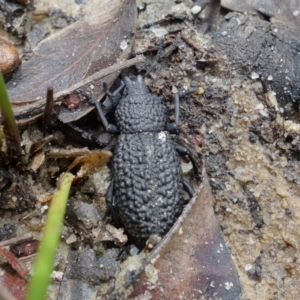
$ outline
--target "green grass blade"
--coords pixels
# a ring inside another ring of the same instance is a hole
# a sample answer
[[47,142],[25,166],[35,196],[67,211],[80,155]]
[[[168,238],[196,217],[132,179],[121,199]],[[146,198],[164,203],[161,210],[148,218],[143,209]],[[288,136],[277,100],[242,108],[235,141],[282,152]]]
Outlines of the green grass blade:
[[26,300],[41,300],[46,299],[47,288],[50,282],[50,275],[52,271],[57,247],[60,241],[61,229],[63,222],[70,188],[74,176],[70,173],[63,173],[58,180],[58,188],[51,202],[48,213],[43,234],[43,236],[35,262],[33,275],[30,282]]
[[20,154],[21,151],[20,142],[20,137],[18,129],[16,124],[15,119],[10,101],[9,101],[5,85],[5,82],[1,72],[0,73],[0,104],[1,112],[6,123],[7,128],[11,136],[14,140],[16,144],[17,148],[17,150]]

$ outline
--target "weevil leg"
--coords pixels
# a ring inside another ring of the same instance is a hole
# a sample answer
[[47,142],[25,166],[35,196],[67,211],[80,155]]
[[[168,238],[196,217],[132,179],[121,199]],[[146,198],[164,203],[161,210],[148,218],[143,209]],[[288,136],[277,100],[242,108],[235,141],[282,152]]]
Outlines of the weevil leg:
[[144,76],[145,79],[150,73],[151,72],[155,69],[158,64],[159,59],[160,59],[164,44],[164,39],[161,39],[159,44],[158,49],[154,62],[152,64],[146,72]]
[[106,83],[107,82],[103,82],[103,88],[109,99],[114,107],[116,106],[121,98],[121,96],[120,94],[125,87],[125,83],[122,81],[121,80],[121,84],[113,93],[109,92],[108,87]]
[[113,202],[114,194],[113,196],[114,186],[114,181],[112,180],[107,189],[106,196],[106,202],[108,209],[108,210],[111,214],[112,215],[112,219],[115,225],[119,227],[120,225],[119,221],[118,220],[117,213],[114,205]]
[[113,203],[113,193],[114,185],[114,181],[112,180],[109,185],[107,189],[106,196],[106,201],[109,209],[114,206]]
[[173,134],[178,134],[179,130],[180,120],[180,109],[179,100],[180,98],[193,93],[198,90],[196,89],[198,88],[194,88],[189,90],[175,94],[174,95],[175,114],[175,122],[171,123],[168,123],[166,126],[166,130]]
[[91,105],[95,106],[97,110],[99,117],[100,118],[103,125],[109,133],[118,133],[119,131],[118,127],[112,124],[108,123],[108,122],[102,109],[101,105],[98,101],[94,101],[89,95],[82,91],[79,91],[80,94],[86,98],[87,102]]
[[183,179],[183,185],[184,189],[190,197],[191,198],[195,195],[195,191],[191,185],[187,180]]
[[179,154],[183,155],[187,155],[189,158],[193,166],[194,172],[197,178],[200,178],[200,175],[198,167],[195,159],[190,151],[185,147],[181,145],[174,143],[175,147],[175,149]]
[[103,82],[103,87],[105,92],[108,96],[112,98],[117,96],[125,87],[125,83],[122,81],[121,80],[121,84],[113,93],[109,92],[108,87],[106,82]]
[[79,90],[78,89],[78,93],[85,98],[88,103],[93,106],[95,106],[95,103],[98,101],[93,100],[91,96],[86,93],[85,91]]
[[179,126],[180,120],[179,116],[180,112],[179,99],[179,95],[177,94],[174,95],[175,114],[175,122],[170,123],[166,124],[166,130],[173,134],[178,134],[179,130]]

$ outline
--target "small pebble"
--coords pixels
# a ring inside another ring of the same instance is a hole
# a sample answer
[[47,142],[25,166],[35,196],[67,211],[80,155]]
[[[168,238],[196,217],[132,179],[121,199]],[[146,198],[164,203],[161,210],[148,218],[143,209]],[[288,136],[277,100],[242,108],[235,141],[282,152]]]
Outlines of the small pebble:
[[297,10],[296,9],[293,13],[293,17],[294,15],[295,17],[299,15],[300,12]]
[[264,105],[261,103],[260,103],[256,105],[255,108],[256,110],[260,110],[264,109]]
[[197,5],[193,7],[192,8],[191,10],[192,14],[196,15],[196,14],[200,13],[201,9],[201,7]]
[[258,136],[252,132],[250,132],[249,137],[249,141],[252,143],[256,143],[258,140]]
[[210,99],[212,98],[213,94],[211,92],[207,91],[204,93],[205,98],[209,100]]
[[178,88],[177,90],[176,86],[173,86],[171,92],[174,94],[178,93]]
[[156,36],[157,37],[163,37],[168,34],[168,31],[164,28],[153,28],[152,31]]
[[128,43],[124,40],[120,43],[120,47],[123,51],[124,50],[128,47]]
[[252,265],[250,264],[246,264],[245,269],[245,271],[248,271],[252,269]]
[[225,282],[225,289],[227,290],[229,290],[233,287],[233,283],[231,282]]
[[71,234],[67,240],[66,241],[67,244],[69,244],[73,243],[77,241],[77,238],[75,234]]
[[20,63],[19,54],[16,47],[12,44],[1,38],[0,39],[0,71],[5,75],[10,73],[16,68],[17,68]]
[[255,72],[252,72],[251,75],[251,79],[258,79],[259,78],[259,74]]

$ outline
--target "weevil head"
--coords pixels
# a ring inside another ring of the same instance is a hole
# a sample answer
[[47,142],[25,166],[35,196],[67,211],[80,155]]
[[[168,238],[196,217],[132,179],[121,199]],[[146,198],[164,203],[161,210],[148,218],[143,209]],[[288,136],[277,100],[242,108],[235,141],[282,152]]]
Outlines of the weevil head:
[[139,74],[136,78],[136,80],[131,80],[128,76],[124,77],[124,80],[127,91],[129,96],[140,95],[145,95],[150,93],[145,83],[144,78],[140,75]]
[[165,129],[167,116],[166,115],[166,109],[162,102],[162,97],[150,93],[144,81],[143,77],[139,75],[135,80],[131,80],[129,77],[125,77],[124,80],[128,94],[128,95],[120,100],[115,111],[115,116],[118,127],[122,133],[131,133],[161,131]]

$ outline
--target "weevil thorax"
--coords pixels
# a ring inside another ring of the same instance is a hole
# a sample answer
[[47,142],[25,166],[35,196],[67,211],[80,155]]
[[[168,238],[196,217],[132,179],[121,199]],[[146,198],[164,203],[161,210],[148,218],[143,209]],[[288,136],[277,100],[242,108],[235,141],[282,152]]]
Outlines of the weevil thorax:
[[165,130],[167,116],[166,115],[166,109],[161,100],[161,98],[156,95],[150,93],[146,85],[142,76],[137,76],[134,81],[125,76],[124,80],[128,93],[128,95],[120,100],[116,109],[115,114],[117,125],[121,132],[122,133],[156,132]]

